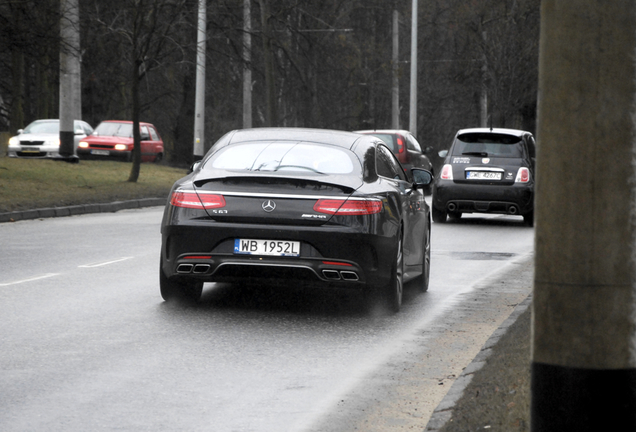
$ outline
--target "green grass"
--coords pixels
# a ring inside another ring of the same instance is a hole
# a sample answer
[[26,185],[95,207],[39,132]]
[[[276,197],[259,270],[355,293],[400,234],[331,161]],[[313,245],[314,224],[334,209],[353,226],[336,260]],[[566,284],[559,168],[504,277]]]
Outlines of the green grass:
[[127,181],[133,164],[114,161],[81,161],[76,164],[50,160],[19,159],[4,157],[0,157],[0,213],[11,211],[85,204],[101,203],[142,198],[167,197],[174,182],[186,174],[186,170],[182,168],[174,168],[159,164],[142,163],[138,182],[132,183]]

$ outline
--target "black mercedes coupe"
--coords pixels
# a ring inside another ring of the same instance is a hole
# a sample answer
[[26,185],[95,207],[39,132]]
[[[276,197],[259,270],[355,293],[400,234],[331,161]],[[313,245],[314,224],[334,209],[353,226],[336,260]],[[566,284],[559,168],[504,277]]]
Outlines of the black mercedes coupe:
[[421,291],[427,291],[430,265],[430,214],[422,189],[432,182],[432,174],[427,170],[412,168],[412,182],[407,177],[400,163],[380,139],[372,136],[332,130],[289,128],[257,128],[229,132],[216,142],[202,160],[194,164],[191,173],[174,184],[163,215],[160,275],[160,289],[163,299],[184,298],[199,300],[204,282],[282,281],[288,284],[359,289],[370,298],[379,299],[392,311],[398,311],[402,301],[403,282],[415,279]]

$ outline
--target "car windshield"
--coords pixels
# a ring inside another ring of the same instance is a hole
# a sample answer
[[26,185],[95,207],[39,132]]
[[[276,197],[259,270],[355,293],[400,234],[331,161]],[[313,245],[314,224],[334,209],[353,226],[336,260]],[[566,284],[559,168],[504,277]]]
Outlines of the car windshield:
[[128,138],[132,138],[132,124],[130,123],[102,122],[104,123],[100,123],[93,133],[93,135],[108,136],[124,137]]
[[59,121],[38,121],[30,123],[24,130],[23,133],[28,134],[59,134]]
[[325,145],[291,142],[249,142],[251,143],[238,144],[227,147],[214,154],[206,164],[206,167],[233,171],[270,172],[292,171],[309,172],[317,174],[346,174],[353,173],[355,169],[354,160],[347,150]]
[[513,135],[493,133],[466,133],[458,136],[453,147],[453,156],[473,156],[490,157],[519,158],[523,156],[522,141],[520,137]]

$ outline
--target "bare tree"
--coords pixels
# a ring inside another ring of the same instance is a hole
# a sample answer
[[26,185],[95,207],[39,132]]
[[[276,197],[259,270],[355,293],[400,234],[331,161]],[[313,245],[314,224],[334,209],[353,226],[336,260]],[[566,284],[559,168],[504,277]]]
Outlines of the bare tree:
[[141,113],[140,86],[151,72],[167,66],[166,62],[177,52],[181,52],[182,48],[176,41],[175,35],[183,26],[192,27],[186,16],[187,9],[185,0],[122,0],[109,2],[107,8],[96,8],[96,19],[100,24],[104,33],[118,49],[118,53],[125,62],[124,72],[129,76],[134,146],[131,171],[128,182],[137,182],[140,173],[141,159],[140,111]]

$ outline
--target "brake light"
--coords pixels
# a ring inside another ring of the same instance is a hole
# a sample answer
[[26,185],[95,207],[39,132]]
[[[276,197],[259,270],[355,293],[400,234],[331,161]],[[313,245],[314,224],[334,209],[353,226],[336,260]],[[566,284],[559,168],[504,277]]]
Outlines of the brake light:
[[448,180],[453,180],[453,178],[452,165],[448,164],[447,164],[443,166],[440,176],[441,179]]
[[170,203],[174,206],[183,208],[202,209],[214,209],[224,207],[226,204],[224,197],[218,194],[209,194],[205,193],[199,194],[192,192],[175,191],[172,195]]
[[530,173],[528,168],[526,167],[521,167],[518,171],[515,181],[517,183],[528,183],[530,180]]
[[404,153],[405,149],[404,140],[401,136],[397,136],[397,140],[398,152],[400,154]]
[[375,199],[352,199],[348,200],[340,199],[319,199],[315,204],[313,208],[316,212],[335,215],[367,215],[379,213],[382,209],[383,205],[381,200]]

